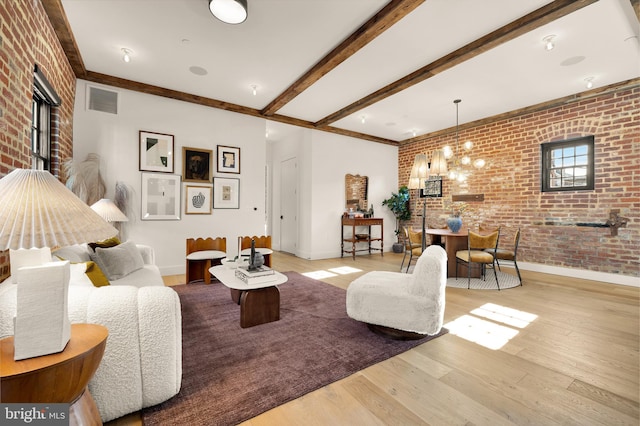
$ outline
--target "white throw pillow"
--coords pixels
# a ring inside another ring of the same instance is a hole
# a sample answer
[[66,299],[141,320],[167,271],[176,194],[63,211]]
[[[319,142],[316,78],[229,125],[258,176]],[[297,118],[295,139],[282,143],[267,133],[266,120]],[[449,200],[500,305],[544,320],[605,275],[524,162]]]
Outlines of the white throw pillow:
[[110,282],[121,278],[137,270],[141,269],[144,265],[142,257],[134,242],[129,241],[113,247],[107,248],[96,247],[95,253],[91,255],[91,259],[97,264],[107,277]]
[[10,250],[10,263],[12,271],[11,282],[14,283],[18,283],[16,273],[20,268],[25,267],[39,266],[51,261],[51,250],[47,247],[42,248],[38,248]]
[[64,260],[68,260],[73,263],[86,262],[91,260],[89,254],[87,246],[83,244],[78,244],[74,245],[67,246],[54,250],[52,254],[57,257]]
[[70,263],[70,278],[69,285],[74,286],[80,286],[93,287],[92,282],[86,274],[87,265],[83,262],[79,263]]

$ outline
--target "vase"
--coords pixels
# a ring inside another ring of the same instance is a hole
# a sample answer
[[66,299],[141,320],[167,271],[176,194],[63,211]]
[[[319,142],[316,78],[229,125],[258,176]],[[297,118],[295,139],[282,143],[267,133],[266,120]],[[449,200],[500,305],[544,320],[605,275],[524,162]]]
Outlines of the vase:
[[462,225],[462,221],[461,217],[457,216],[452,216],[448,218],[447,218],[446,222],[449,229],[454,233],[456,233],[461,229]]

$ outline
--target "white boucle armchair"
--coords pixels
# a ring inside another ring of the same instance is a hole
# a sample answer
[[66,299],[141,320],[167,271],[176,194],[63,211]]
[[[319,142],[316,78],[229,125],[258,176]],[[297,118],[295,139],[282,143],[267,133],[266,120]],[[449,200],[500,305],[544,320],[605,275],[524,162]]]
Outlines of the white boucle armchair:
[[353,319],[367,323],[373,331],[382,332],[396,338],[417,338],[436,334],[441,330],[444,318],[447,265],[447,257],[444,248],[432,244],[425,250],[416,263],[413,273],[409,274],[385,271],[373,271],[365,274],[350,283],[346,294],[347,315]]

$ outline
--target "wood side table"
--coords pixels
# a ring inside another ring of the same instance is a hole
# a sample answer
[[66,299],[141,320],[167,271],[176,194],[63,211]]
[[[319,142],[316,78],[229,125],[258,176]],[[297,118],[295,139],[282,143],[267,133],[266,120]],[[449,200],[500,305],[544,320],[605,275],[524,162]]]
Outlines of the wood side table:
[[14,361],[14,351],[13,336],[0,339],[0,400],[4,403],[70,403],[69,418],[71,425],[103,425],[96,405],[87,387],[88,383],[97,369],[103,356],[109,331],[104,326],[93,324],[72,324],[70,341],[62,352],[22,360]]

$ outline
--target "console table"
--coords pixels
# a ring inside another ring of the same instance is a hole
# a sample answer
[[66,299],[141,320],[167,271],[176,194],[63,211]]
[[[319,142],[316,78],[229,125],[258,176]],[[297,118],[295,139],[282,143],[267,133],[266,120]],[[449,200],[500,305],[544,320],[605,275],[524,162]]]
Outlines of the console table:
[[[361,251],[368,251],[370,255],[373,250],[380,250],[382,257],[384,248],[383,239],[384,232],[383,229],[383,218],[351,218],[343,216],[341,219],[341,257],[343,257],[345,253],[351,253],[353,258],[355,261],[356,252]],[[373,237],[371,230],[372,226],[380,226],[380,237]],[[367,233],[358,238],[358,234],[356,231],[356,227],[367,227]],[[367,243],[367,248],[357,249],[356,245],[359,243]],[[344,232],[346,226],[351,228],[351,234],[346,236]],[[372,242],[379,242],[379,247],[372,247]],[[346,249],[345,247],[345,242],[350,243],[350,250],[348,244]]]

